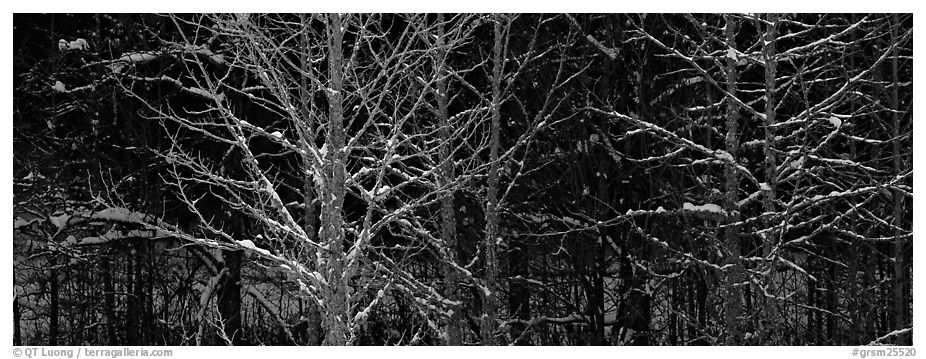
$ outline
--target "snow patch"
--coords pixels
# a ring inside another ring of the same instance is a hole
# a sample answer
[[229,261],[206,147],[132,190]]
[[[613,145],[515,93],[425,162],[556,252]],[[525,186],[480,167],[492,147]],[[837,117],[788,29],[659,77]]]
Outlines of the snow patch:
[[60,81],[58,81],[56,80],[54,85],[50,87],[54,90],[58,92],[67,92],[66,86]]
[[58,45],[59,51],[82,50],[89,50],[89,44],[86,40],[82,38],[77,39],[69,42],[64,39],[59,39]]
[[839,128],[841,126],[842,122],[840,119],[835,116],[832,116],[826,120],[835,128]]
[[62,215],[54,216],[50,216],[49,218],[50,222],[54,225],[59,229],[63,229],[66,225],[71,216],[68,214],[60,214]]
[[17,229],[21,227],[28,226],[35,222],[36,222],[42,219],[40,218],[35,218],[28,220],[24,219],[20,217],[16,217],[14,221],[14,230]]
[[246,240],[242,240],[236,241],[239,245],[249,250],[257,252],[266,255],[270,255],[270,252],[265,249],[260,248],[255,245],[253,241],[245,239]]
[[375,194],[376,200],[383,200],[386,193],[390,191],[391,187],[387,185],[384,185],[377,189]]
[[164,237],[170,235],[168,232],[161,230],[132,230],[127,232],[119,230],[111,230],[100,236],[95,236],[85,237],[78,240],[76,238],[71,241],[70,235],[67,241],[71,244],[80,245],[87,245],[104,244],[113,241],[134,238],[155,238]]
[[107,208],[96,213],[91,216],[91,219],[102,220],[106,220],[135,223],[144,223],[146,215],[131,211],[125,208],[117,207]]
[[686,201],[683,205],[683,210],[697,211],[715,213],[724,215],[727,213],[721,207],[715,204],[694,205]]
[[731,59],[737,59],[737,54],[736,50],[732,48],[728,48],[726,56],[727,57]]

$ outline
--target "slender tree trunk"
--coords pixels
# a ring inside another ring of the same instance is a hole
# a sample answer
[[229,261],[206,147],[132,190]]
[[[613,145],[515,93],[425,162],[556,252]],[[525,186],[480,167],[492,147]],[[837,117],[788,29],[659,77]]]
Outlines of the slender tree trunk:
[[668,333],[667,344],[675,346],[678,345],[680,332],[679,327],[678,313],[681,309],[679,305],[679,290],[682,284],[677,281],[672,282],[669,287],[667,302],[669,303],[668,326]]
[[[445,78],[446,72],[446,52],[444,41],[445,34],[443,14],[437,14],[437,35],[436,44],[438,55],[438,69],[437,93],[440,147],[439,148],[439,167],[441,187],[448,189],[441,199],[441,239],[443,243],[443,257],[445,262],[443,266],[445,284],[446,286],[444,295],[449,301],[458,302],[457,287],[458,280],[456,270],[452,264],[457,261],[456,252],[456,221],[453,205],[454,191],[450,189],[453,173],[453,158],[451,154],[451,125],[449,121],[448,106],[448,86]],[[452,313],[447,320],[446,327],[447,333],[446,344],[453,346],[462,345],[462,334],[461,323],[462,305],[451,305]]]
[[[877,336],[876,335],[878,314],[878,302],[877,297],[866,296],[865,300],[866,308],[864,326],[863,338],[868,341],[874,340]],[[877,286],[877,278],[876,274],[877,266],[876,259],[873,258],[873,254],[869,253],[864,256],[864,272],[862,288],[872,288]],[[874,306],[870,303],[875,302]]]
[[[740,264],[739,229],[731,224],[725,231],[726,262],[729,268],[726,272],[725,295],[725,327],[730,345],[739,345],[742,341],[741,317],[742,313],[742,293],[739,285],[742,281],[739,268]],[[727,152],[736,160],[739,142],[738,133],[739,110],[736,103],[728,97],[725,101],[727,112],[727,131],[725,144]],[[725,190],[726,196],[725,207],[729,216],[729,223],[735,223],[738,219],[736,204],[738,192],[738,174],[734,165],[727,163],[725,167]],[[737,59],[732,56],[727,56],[726,63],[727,90],[730,96],[736,96],[737,90],[737,70],[736,65]],[[736,47],[734,18],[730,15],[725,15],[726,25],[726,44],[731,54]]]
[[58,339],[60,330],[59,325],[59,294],[58,271],[55,267],[57,266],[57,257],[52,262],[52,268],[49,272],[49,287],[50,291],[49,314],[49,332],[48,345],[54,346],[58,344]]
[[[605,257],[604,244],[606,233],[597,233],[591,246],[590,262],[588,266],[590,284],[587,288],[588,306],[588,311],[591,322],[592,345],[606,345],[604,315],[604,268]],[[595,186],[595,194],[599,200],[589,202],[588,212],[592,214],[599,219],[607,218],[610,207],[604,204],[610,202],[610,182],[602,176],[598,176]],[[592,160],[597,171],[604,173],[610,173],[611,159],[605,156],[600,156]],[[592,144],[587,142],[587,146]],[[589,154],[593,153],[590,149]]]
[[155,275],[153,270],[154,266],[154,241],[148,241],[144,243],[146,263],[146,278],[144,281],[145,285],[144,304],[143,309],[142,326],[146,344],[153,344],[154,337],[153,336],[155,326],[154,317],[154,305],[155,297],[154,293]]
[[134,320],[136,324],[130,329],[133,331],[136,345],[145,345],[144,338],[145,331],[143,318],[144,314],[144,300],[145,296],[144,289],[144,280],[142,276],[143,270],[143,255],[139,249],[142,246],[136,242],[135,249],[133,252],[135,261],[133,271],[133,278],[134,284],[132,294],[133,299],[132,304],[135,318]]
[[[603,277],[601,273],[601,264],[603,261],[603,251],[600,250],[601,247],[597,245],[593,247],[594,252],[591,257],[591,262],[589,267],[590,285],[588,289],[588,310],[591,321],[591,325],[592,345],[605,345],[604,310],[604,294]],[[596,238],[596,244],[601,244],[601,238]]]
[[14,330],[13,345],[18,346],[22,346],[21,325],[21,315],[18,301],[19,297],[15,295],[13,302],[13,318]]
[[[861,301],[859,290],[860,287],[858,278],[860,269],[860,263],[862,256],[860,253],[863,247],[863,243],[857,238],[853,237],[849,239],[851,244],[849,256],[849,264],[847,308],[849,315],[850,322],[848,343],[860,343],[864,317],[862,316]],[[853,159],[858,159],[858,151],[856,141],[849,141],[849,156]],[[856,69],[855,57],[852,53],[848,58],[850,69]],[[850,228],[855,228],[858,224],[857,220],[854,216],[848,220]],[[857,107],[856,102],[850,102],[851,113],[855,114]],[[853,24],[856,20],[856,14],[849,14],[849,19]],[[847,71],[846,76],[847,83],[851,75]],[[846,128],[844,131],[854,131],[854,126],[853,129]]]
[[[319,229],[319,199],[314,178],[316,171],[313,170],[314,164],[309,149],[316,145],[316,134],[312,104],[313,100],[313,94],[310,90],[313,85],[310,81],[311,59],[309,50],[312,46],[308,30],[301,38],[303,50],[301,54],[300,69],[301,73],[300,80],[299,97],[302,104],[302,123],[296,125],[304,152],[302,156],[303,192],[303,228],[309,241],[317,241]],[[300,313],[307,313],[306,324],[303,333],[307,345],[319,345],[321,336],[321,318],[320,307],[314,303],[309,305],[306,311],[302,311],[302,299],[300,298]],[[305,263],[310,270],[316,270],[315,256],[303,251],[305,247],[301,245],[297,251],[297,258],[311,257]],[[310,23],[304,14],[299,14],[302,25]],[[313,247],[308,250],[314,251]]]
[[[51,264],[51,268],[49,272],[49,276],[50,280],[49,285],[50,294],[49,323],[49,336],[48,345],[57,345],[57,339],[59,330],[58,315],[59,317],[58,298],[58,292],[57,271],[55,268],[57,265],[57,257],[52,255]],[[50,32],[54,34],[55,28],[55,18],[52,13],[50,20]],[[51,100],[52,106],[57,106],[55,90],[51,94]],[[51,123],[57,123],[56,112],[52,111],[52,116]],[[54,68],[56,73],[58,68]]]
[[[309,91],[312,85],[309,81],[310,61],[309,50],[312,45],[307,31],[302,37],[302,45],[304,49],[300,64],[301,75],[300,80],[299,97],[303,105],[302,110],[302,123],[296,126],[306,151],[303,156],[303,165],[302,172],[305,176],[303,192],[304,218],[304,230],[310,241],[315,241],[318,230],[318,206],[316,200],[316,191],[313,179],[312,162],[311,157],[308,153],[308,148],[314,146],[316,141],[315,126],[312,122],[312,93]],[[299,16],[303,24],[309,24],[303,14]]]
[[[768,188],[763,197],[763,208],[765,213],[776,213],[777,209],[775,204],[777,187],[777,162],[775,146],[776,142],[773,127],[776,123],[776,88],[777,66],[776,50],[778,15],[773,13],[766,16],[768,22],[763,43],[763,56],[765,64],[765,81],[766,89],[765,118],[763,122],[765,139],[763,143],[763,149],[765,157],[765,182]],[[778,217],[769,216],[766,221],[764,228],[768,229],[762,243],[767,272],[764,290],[774,295],[777,291],[776,281],[776,268],[777,256],[773,256],[772,249],[780,239],[776,229]],[[779,317],[776,304],[764,295],[761,288],[758,295],[763,305],[762,320],[758,329],[760,340],[768,340],[768,334],[776,332],[774,326]]]
[[344,221],[342,211],[345,192],[345,176],[346,172],[344,156],[345,136],[343,125],[342,92],[343,58],[342,49],[343,31],[340,14],[328,14],[327,35],[329,86],[326,90],[329,109],[327,139],[328,150],[325,155],[324,172],[324,187],[320,195],[322,205],[320,239],[328,248],[319,249],[324,252],[322,257],[326,259],[324,270],[328,285],[325,290],[324,301],[323,325],[327,331],[323,345],[348,345],[348,314],[349,307],[347,291],[349,277],[344,275],[343,230]]
[[[893,260],[893,295],[895,328],[900,329],[908,326],[907,305],[907,299],[904,292],[905,282],[904,242],[902,238],[903,196],[899,190],[895,190],[893,194],[893,218],[892,223],[894,227]],[[900,140],[900,120],[899,89],[900,81],[898,71],[898,50],[896,45],[892,51],[891,71],[892,75],[892,89],[890,98],[892,113],[892,135],[893,141],[892,145],[894,174],[899,175],[902,171],[902,155]],[[897,13],[891,15],[891,28],[892,44],[896,43],[899,38],[898,30],[899,24]],[[897,343],[901,345],[911,345],[912,341],[905,335],[898,338]]]
[[218,307],[225,334],[231,341],[231,345],[240,345],[242,336],[241,307],[241,276],[242,256],[243,252],[239,250],[222,250],[222,256],[227,275],[225,276],[218,293]]
[[[827,319],[826,323],[827,327],[827,340],[829,345],[836,345],[840,340],[838,331],[839,327],[837,326],[835,313],[839,313],[838,302],[838,290],[837,281],[839,272],[835,263],[827,263],[828,271],[828,278],[826,290],[826,309],[831,313],[826,313]],[[830,246],[831,252],[830,258],[836,258],[837,252],[837,245],[834,238],[831,238]]]
[[497,193],[498,189],[500,132],[501,78],[503,71],[503,40],[502,15],[496,13],[494,28],[493,66],[492,87],[493,94],[491,108],[492,117],[490,147],[490,166],[488,176],[486,215],[485,252],[485,285],[488,289],[483,302],[484,316],[481,331],[483,345],[494,345],[494,332],[496,328],[496,302],[497,298],[496,287],[498,264],[496,253],[496,248],[499,237],[498,225],[499,215]]
[[126,343],[129,345],[138,345],[137,336],[138,319],[137,306],[137,299],[134,294],[134,286],[141,285],[135,282],[134,271],[134,260],[136,256],[136,252],[133,247],[130,251],[130,255],[125,258],[126,267],[125,268],[125,280],[124,284],[126,296],[125,329]]
[[112,273],[112,265],[110,259],[105,256],[102,261],[104,300],[104,314],[106,315],[107,323],[107,338],[109,345],[118,345],[118,340],[116,333],[117,320],[115,313],[115,290]]
[[[807,310],[807,325],[806,344],[812,345],[816,343],[817,332],[816,311],[809,308]],[[807,300],[809,306],[816,306],[817,289],[816,291],[816,281],[809,278],[806,279],[807,293]]]

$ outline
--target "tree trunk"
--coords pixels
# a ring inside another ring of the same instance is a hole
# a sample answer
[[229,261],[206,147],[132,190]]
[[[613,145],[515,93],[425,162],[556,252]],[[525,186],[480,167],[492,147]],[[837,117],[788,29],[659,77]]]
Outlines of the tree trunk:
[[126,344],[131,345],[139,345],[137,337],[138,317],[138,310],[137,299],[134,294],[134,287],[141,284],[136,282],[134,274],[136,251],[133,247],[129,255],[125,259],[126,264],[125,275],[125,284],[126,302],[125,325]]
[[[860,262],[862,259],[861,251],[863,247],[862,241],[852,236],[849,256],[849,264],[847,310],[849,314],[850,324],[849,330],[848,343],[860,343],[862,339],[861,333],[864,319],[862,312],[861,300],[859,292],[860,288],[858,279],[860,270]],[[858,151],[856,141],[849,141],[849,156],[854,159],[858,159]],[[849,68],[854,69],[856,65],[854,54],[848,56]],[[858,224],[857,218],[852,217],[848,222],[850,228],[855,228]],[[851,101],[850,105],[851,113],[855,113],[857,109],[857,104]],[[856,20],[856,15],[850,13],[849,20],[854,23]],[[850,135],[856,129],[845,129]],[[847,71],[846,76],[846,81],[848,81],[850,75]]]
[[494,29],[493,65],[492,88],[493,95],[491,106],[492,123],[491,128],[490,151],[486,211],[485,256],[485,285],[487,289],[483,303],[484,315],[481,330],[483,345],[494,345],[494,333],[496,326],[496,310],[497,290],[495,285],[497,280],[498,264],[496,253],[496,244],[499,239],[498,223],[499,219],[498,201],[497,196],[499,178],[499,161],[500,131],[501,79],[503,71],[503,40],[502,15],[496,13]]
[[[826,308],[830,313],[826,313],[827,319],[826,323],[827,327],[827,333],[828,345],[836,345],[840,340],[836,321],[836,317],[833,313],[839,313],[838,302],[838,285],[837,287],[838,271],[835,263],[828,263],[827,265],[829,272],[826,291]],[[830,244],[832,252],[832,256],[829,258],[836,258],[836,243],[834,239]]]
[[626,296],[625,302],[622,306],[621,317],[623,318],[621,324],[627,334],[619,338],[623,345],[630,345],[643,346],[650,345],[648,332],[650,323],[651,312],[650,307],[651,300],[646,291],[647,274],[642,270],[638,270],[634,265],[634,258],[626,257],[626,264],[622,266],[621,278],[625,281],[624,292]]
[[133,308],[135,326],[134,324],[130,329],[133,333],[135,345],[144,345],[144,330],[143,326],[144,306],[144,280],[142,276],[143,270],[143,255],[139,249],[142,246],[137,242],[133,251],[134,256],[133,281],[132,301],[130,301]]
[[13,302],[13,313],[14,329],[13,346],[22,346],[21,325],[21,315],[18,301],[19,297],[15,295]]
[[112,265],[110,259],[105,256],[102,261],[104,300],[104,314],[106,315],[107,325],[107,337],[108,345],[118,345],[118,339],[116,335],[116,331],[117,321],[115,313],[115,289],[112,274]]
[[[893,222],[895,239],[893,245],[893,279],[894,325],[895,329],[905,328],[909,325],[907,313],[907,298],[904,292],[905,280],[904,241],[902,237],[903,195],[899,190],[894,190],[893,195]],[[900,82],[898,71],[898,50],[896,45],[892,51],[891,71],[892,75],[892,89],[890,98],[892,113],[892,145],[894,174],[899,175],[902,170],[902,156],[900,140],[900,123],[899,88]],[[892,44],[896,44],[899,38],[898,29],[898,14],[891,14],[891,32]],[[897,340],[898,345],[912,345],[912,340],[906,335],[900,335]]]
[[57,259],[52,261],[52,268],[49,275],[50,302],[49,315],[49,332],[48,345],[54,346],[58,345],[59,327],[59,295],[58,270],[54,268],[57,264]]
[[241,306],[241,276],[242,256],[243,252],[239,250],[223,250],[222,255],[227,275],[225,276],[218,293],[218,307],[225,334],[230,341],[232,345],[240,345],[242,337]]
[[[729,267],[726,272],[725,295],[725,324],[726,334],[731,345],[739,345],[742,341],[741,317],[742,313],[742,294],[739,285],[742,281],[739,268],[740,264],[739,231],[736,226],[730,225],[724,230],[725,235],[726,263]],[[729,216],[728,223],[735,223],[738,219],[736,204],[738,193],[738,174],[734,164],[726,163],[725,168],[725,191],[726,195],[725,208]],[[726,101],[727,119],[726,150],[735,161],[738,150],[738,130],[739,110],[736,103],[728,97]],[[737,76],[736,59],[732,56],[728,56],[726,60],[727,91],[730,96],[736,96],[737,90]],[[731,15],[727,14],[723,16],[726,21],[726,43],[728,51],[732,53],[736,46],[735,37],[735,24]]]
[[[807,311],[807,329],[806,338],[807,342],[801,344],[807,344],[812,345],[816,343],[817,324],[816,321],[815,310],[808,308]],[[807,293],[807,301],[809,306],[815,306],[817,293],[816,289],[816,282],[809,278],[806,279]]]
[[[766,101],[765,105],[764,134],[763,150],[765,157],[765,182],[769,188],[763,195],[763,208],[765,213],[776,213],[777,167],[777,161],[775,148],[776,142],[773,127],[776,123],[776,95],[775,90],[776,86],[777,68],[776,47],[777,35],[778,15],[773,13],[767,16],[768,22],[763,43],[763,55],[765,66]],[[773,294],[777,293],[775,282],[777,256],[773,256],[772,249],[780,239],[776,226],[777,217],[768,217],[764,226],[766,231],[762,241],[763,251],[763,256],[766,262],[765,290]],[[758,295],[763,306],[762,317],[758,328],[760,340],[769,340],[768,334],[776,332],[774,326],[779,317],[775,303],[765,296],[760,287]]]
[[[454,174],[453,165],[454,160],[451,154],[451,125],[449,121],[448,106],[448,86],[445,77],[447,72],[446,55],[444,40],[445,35],[443,14],[437,14],[437,33],[436,46],[438,54],[438,71],[437,92],[440,148],[439,146],[439,159],[440,185],[447,190],[441,199],[441,239],[443,243],[442,256],[445,262],[442,269],[446,287],[443,295],[450,301],[459,302],[457,291],[458,278],[453,263],[457,262],[456,249],[456,222],[453,204],[454,192],[451,188]],[[445,341],[447,345],[457,346],[462,344],[461,316],[463,308],[459,305],[451,305],[452,312],[446,323],[447,336]]]
[[[300,78],[299,98],[303,104],[302,112],[303,122],[296,126],[306,151],[303,157],[303,165],[302,172],[305,177],[303,191],[304,219],[304,229],[309,241],[315,241],[318,230],[318,206],[316,200],[316,191],[314,182],[312,177],[314,172],[312,169],[313,165],[311,157],[308,153],[308,147],[314,146],[316,141],[315,124],[311,122],[312,116],[312,93],[309,91],[312,85],[309,81],[310,59],[308,50],[302,51],[302,58],[300,64],[300,69],[303,74]],[[308,31],[302,36],[302,45],[305,49],[309,49],[311,45]],[[303,24],[307,23],[304,15],[300,15]]]
[[320,240],[328,249],[322,248],[322,257],[326,259],[325,267],[321,267],[328,282],[324,295],[323,325],[327,331],[323,345],[348,345],[348,335],[349,306],[347,294],[349,278],[344,275],[343,230],[343,220],[342,210],[345,192],[345,162],[344,157],[345,137],[343,125],[342,92],[343,58],[342,49],[343,31],[340,14],[328,14],[327,35],[329,86],[326,90],[329,108],[327,136],[326,141],[329,149],[325,155],[323,174],[324,186],[320,194],[322,206]]

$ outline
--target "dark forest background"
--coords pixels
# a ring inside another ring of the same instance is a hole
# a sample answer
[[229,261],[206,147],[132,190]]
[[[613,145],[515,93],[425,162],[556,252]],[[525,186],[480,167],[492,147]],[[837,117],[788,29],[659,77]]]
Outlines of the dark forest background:
[[908,14],[249,14],[18,14],[14,16],[13,205],[14,345],[820,345],[905,344],[912,343],[912,15]]

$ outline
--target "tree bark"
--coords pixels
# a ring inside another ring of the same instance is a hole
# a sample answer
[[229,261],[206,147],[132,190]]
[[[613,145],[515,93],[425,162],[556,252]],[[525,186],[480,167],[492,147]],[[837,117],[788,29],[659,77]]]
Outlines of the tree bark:
[[49,279],[50,298],[49,309],[49,332],[48,345],[55,346],[53,345],[58,345],[59,327],[59,295],[58,270],[53,267],[58,265],[56,259],[52,263],[53,268],[50,270]]
[[104,311],[107,321],[107,337],[108,345],[118,345],[118,339],[116,335],[116,331],[117,321],[115,313],[115,289],[112,274],[112,265],[110,260],[108,257],[104,257],[102,261],[104,300]]
[[136,265],[135,260],[137,256],[137,252],[133,247],[125,260],[126,264],[125,275],[125,288],[126,298],[125,329],[126,343],[129,345],[139,345],[137,331],[139,325],[138,318],[138,306],[134,288],[142,284],[136,282],[135,271],[134,269]]
[[240,345],[242,337],[241,306],[241,278],[242,256],[243,252],[239,250],[222,250],[222,256],[227,273],[221,286],[218,296],[219,313],[223,324],[223,329],[226,336],[230,340],[232,345]]
[[499,233],[498,229],[499,215],[497,193],[498,189],[500,132],[501,79],[503,71],[503,40],[502,15],[496,13],[494,21],[493,71],[492,82],[491,127],[490,150],[486,211],[485,256],[485,285],[487,289],[483,303],[484,316],[481,331],[483,345],[494,345],[494,333],[496,326],[496,284],[498,268],[498,263],[496,255],[496,244],[499,239]]
[[[443,243],[442,255],[445,262],[443,266],[445,286],[446,284],[444,295],[449,301],[458,302],[457,287],[458,280],[455,267],[452,265],[457,261],[456,250],[456,222],[453,204],[454,192],[451,188],[454,174],[453,167],[454,160],[451,154],[451,125],[449,121],[448,106],[448,85],[445,77],[447,73],[444,22],[443,14],[437,14],[437,35],[436,44],[438,55],[438,69],[437,92],[439,131],[439,161],[440,185],[447,190],[440,201],[441,229],[441,239]],[[446,328],[447,332],[446,344],[453,346],[462,345],[462,334],[461,323],[462,305],[451,305],[452,314],[447,318]]]
[[14,295],[13,306],[13,313],[14,329],[13,346],[22,346],[21,325],[21,315],[18,301],[19,297]]
[[[312,94],[309,90],[312,85],[309,81],[310,60],[309,51],[311,44],[308,33],[302,35],[302,45],[304,49],[300,64],[301,75],[300,80],[299,97],[303,105],[302,112],[302,123],[295,126],[299,132],[304,147],[314,146],[316,141],[315,124],[311,122],[312,116]],[[304,223],[304,229],[309,241],[315,241],[318,231],[318,209],[315,185],[312,177],[314,172],[312,169],[313,165],[311,157],[308,153],[308,148],[305,148],[306,152],[303,156],[302,171],[305,177],[303,189]],[[299,16],[303,24],[308,24],[303,14]]]
[[[778,18],[777,14],[767,14],[767,21],[763,44],[763,57],[765,64],[765,94],[766,98],[765,109],[763,150],[765,157],[765,182],[769,189],[763,194],[763,208],[765,213],[776,213],[777,168],[776,143],[773,127],[776,123],[776,88],[777,66],[776,49]],[[765,225],[766,232],[762,242],[763,250],[763,256],[766,262],[766,278],[765,288],[760,288],[758,295],[763,305],[762,319],[758,328],[760,340],[767,340],[769,334],[776,331],[773,327],[778,317],[777,308],[775,304],[760,291],[764,290],[773,294],[777,293],[775,282],[777,257],[772,252],[772,248],[780,240],[776,225],[777,217],[767,217]]]
[[[740,263],[739,228],[730,224],[724,231],[724,244],[726,251],[726,263],[729,267],[726,271],[725,296],[725,324],[726,334],[731,345],[739,345],[742,341],[741,317],[742,313],[742,294],[739,285],[742,281],[739,269]],[[734,164],[729,163],[725,164],[725,208],[728,214],[728,224],[734,223],[738,220],[736,204],[738,192],[738,174]],[[727,152],[736,160],[738,151],[739,111],[736,103],[728,97],[725,101],[727,114],[727,130],[725,143]],[[736,65],[737,59],[732,56],[726,56],[726,75],[728,96],[736,96],[737,90],[737,70]],[[728,14],[724,16],[726,23],[725,29],[726,37],[726,45],[729,53],[736,49],[734,18]]]
[[343,58],[342,50],[343,30],[340,14],[327,14],[327,39],[329,86],[326,90],[329,108],[328,115],[327,141],[328,149],[326,154],[323,173],[324,186],[320,197],[322,205],[320,239],[327,247],[321,249],[322,257],[326,259],[325,276],[328,283],[324,297],[324,314],[323,325],[327,331],[323,345],[348,345],[348,339],[348,277],[344,276],[343,229],[344,221],[342,211],[345,192],[345,137],[343,125],[342,92]]
[[[907,305],[907,298],[905,294],[905,276],[904,241],[902,236],[903,202],[903,194],[896,189],[893,193],[893,215],[892,224],[894,228],[893,259],[893,279],[894,325],[895,329],[901,329],[908,326]],[[895,46],[892,51],[891,69],[892,87],[890,99],[892,112],[892,145],[894,174],[899,175],[902,170],[902,154],[900,142],[900,119],[899,92],[900,81],[898,71],[898,46]],[[898,29],[899,23],[897,13],[891,15],[891,32],[892,44],[896,45],[899,38]],[[911,345],[912,341],[905,335],[900,335],[897,340],[898,345]]]

